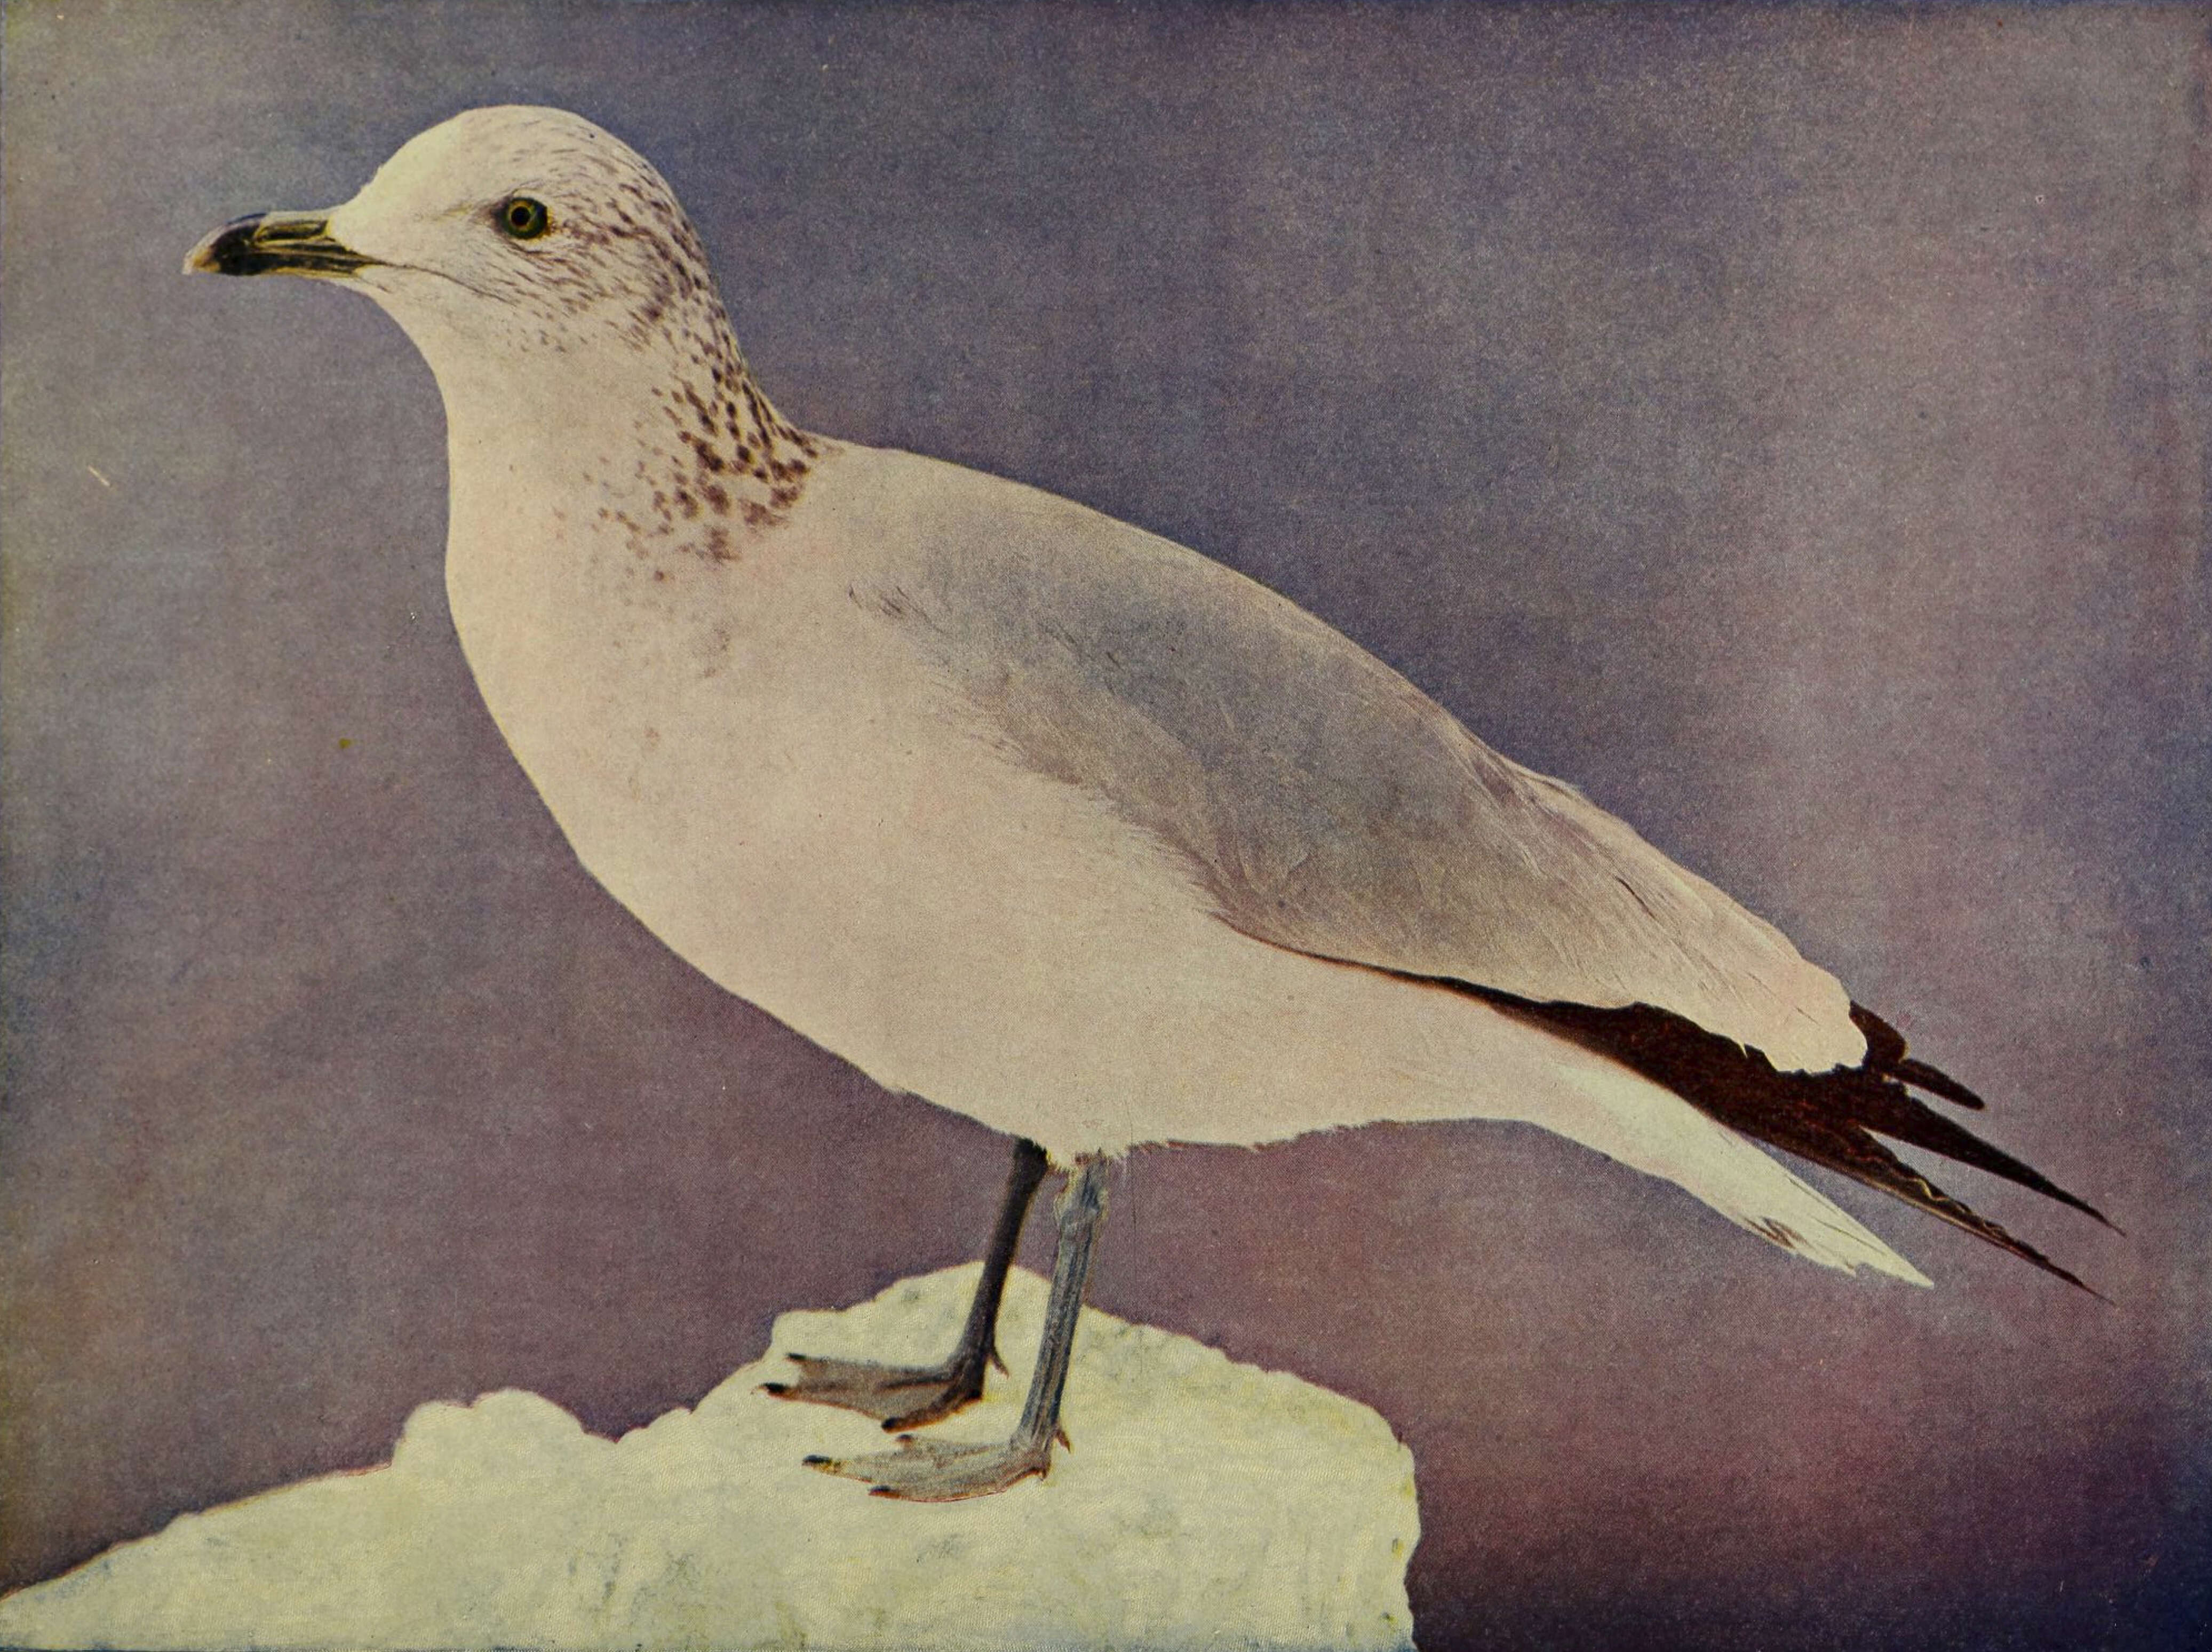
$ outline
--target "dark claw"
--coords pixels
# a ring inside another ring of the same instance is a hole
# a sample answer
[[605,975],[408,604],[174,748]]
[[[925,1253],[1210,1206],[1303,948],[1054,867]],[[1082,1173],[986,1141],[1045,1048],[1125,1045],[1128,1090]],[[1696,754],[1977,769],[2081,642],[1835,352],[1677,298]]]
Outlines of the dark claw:
[[801,1459],[802,1466],[817,1467],[823,1467],[832,1465],[835,1461],[824,1455],[808,1455]]
[[789,1385],[779,1382],[769,1382],[759,1385],[758,1391],[774,1395],[781,1395],[789,1392]]

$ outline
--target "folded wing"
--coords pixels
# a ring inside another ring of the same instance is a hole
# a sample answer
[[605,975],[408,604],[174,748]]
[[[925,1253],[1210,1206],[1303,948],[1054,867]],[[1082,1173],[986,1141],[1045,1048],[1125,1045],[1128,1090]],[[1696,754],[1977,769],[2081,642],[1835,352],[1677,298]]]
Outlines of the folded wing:
[[1224,920],[1249,936],[1318,957],[1496,988],[1525,999],[1614,1007],[1650,1004],[1764,1053],[1779,1067],[1816,1071],[1858,1061],[1866,1049],[1844,990],[1772,928],[1573,791],[1494,753],[1401,675],[1286,599],[1179,546],[1051,496],[1005,485],[939,542],[952,548],[908,570],[892,602],[1020,762],[1095,793],[1175,851]]
[[[1904,1041],[1769,926],[1572,790],[1496,754],[1399,674],[1285,598],[1182,547],[1049,495],[978,477],[980,498],[948,480],[940,501],[953,519],[879,598],[979,711],[980,723],[1021,763],[1094,794],[1170,848],[1224,921],[1249,937],[1309,955],[1463,991],[1659,1084],[1716,1122],[1880,1188],[2075,1284],[2074,1276],[1936,1187],[1875,1139],[1878,1135],[1972,1164],[2090,1213],[2094,1208],[1926,1107],[1911,1087],[1970,1108],[1981,1102],[1954,1079],[1905,1055]],[[1753,1224],[1770,1240],[1833,1262],[1809,1236]]]

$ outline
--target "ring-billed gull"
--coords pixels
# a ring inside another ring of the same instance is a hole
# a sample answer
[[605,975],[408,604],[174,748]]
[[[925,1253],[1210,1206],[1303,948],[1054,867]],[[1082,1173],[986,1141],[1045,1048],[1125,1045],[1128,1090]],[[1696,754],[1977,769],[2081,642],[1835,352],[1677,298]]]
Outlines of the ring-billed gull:
[[466,658],[505,737],[590,872],[685,960],[895,1089],[918,1093],[1016,1138],[1012,1174],[966,1332],[944,1366],[918,1370],[801,1359],[779,1392],[864,1411],[901,1430],[941,1418],[981,1393],[1004,1273],[1048,1159],[1068,1170],[1045,1335],[1018,1430],[1003,1446],[927,1441],[828,1467],[893,1495],[937,1500],[992,1491],[1047,1470],[1109,1158],[1139,1143],[1261,1143],[1366,1121],[1482,1118],[1530,1121],[1685,1188],[1741,1226],[1818,1263],[1927,1281],[1881,1241],[1753,1144],[1759,1139],[1878,1187],[2070,1280],[2073,1276],[1938,1189],[1875,1139],[1926,1148],[2095,1212],[1913,1096],[1981,1106],[1766,925],[1571,790],[1494,754],[1401,676],[1284,598],[1194,552],[1041,491],[947,464],[803,432],[765,399],[738,352],[697,234],[658,172],[599,127],[565,112],[502,106],[462,114],[410,140],[343,207],[240,218],[202,241],[188,269],[339,279],[383,305],[422,351],[443,393],[451,462],[447,590]]

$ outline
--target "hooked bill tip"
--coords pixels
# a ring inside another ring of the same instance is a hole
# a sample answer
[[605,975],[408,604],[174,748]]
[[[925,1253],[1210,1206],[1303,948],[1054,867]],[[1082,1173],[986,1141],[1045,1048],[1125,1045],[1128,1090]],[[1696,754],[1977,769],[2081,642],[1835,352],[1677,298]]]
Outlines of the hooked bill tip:
[[259,222],[262,215],[252,214],[230,221],[204,236],[188,252],[183,264],[184,273],[234,273],[225,268],[225,261],[232,256],[234,249]]
[[329,234],[326,213],[264,212],[236,218],[207,234],[186,254],[185,273],[210,273],[240,276],[275,273],[329,277],[348,276],[378,261],[338,242]]

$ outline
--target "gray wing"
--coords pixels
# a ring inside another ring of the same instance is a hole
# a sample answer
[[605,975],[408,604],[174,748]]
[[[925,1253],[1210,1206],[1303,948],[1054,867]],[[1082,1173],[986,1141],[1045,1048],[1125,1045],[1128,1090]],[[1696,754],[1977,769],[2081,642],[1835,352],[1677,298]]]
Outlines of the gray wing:
[[1250,938],[1326,958],[1490,987],[1540,1002],[1658,1006],[1763,1052],[1779,1066],[1818,1069],[1858,1060],[1866,1048],[1841,987],[1801,957],[1784,938],[1570,788],[1496,754],[1398,673],[1286,599],[1186,549],[1052,495],[928,460],[904,498],[928,497],[930,526],[885,566],[878,602],[963,693],[1004,747],[1030,768],[1093,793],[1176,853],[1225,921]]

